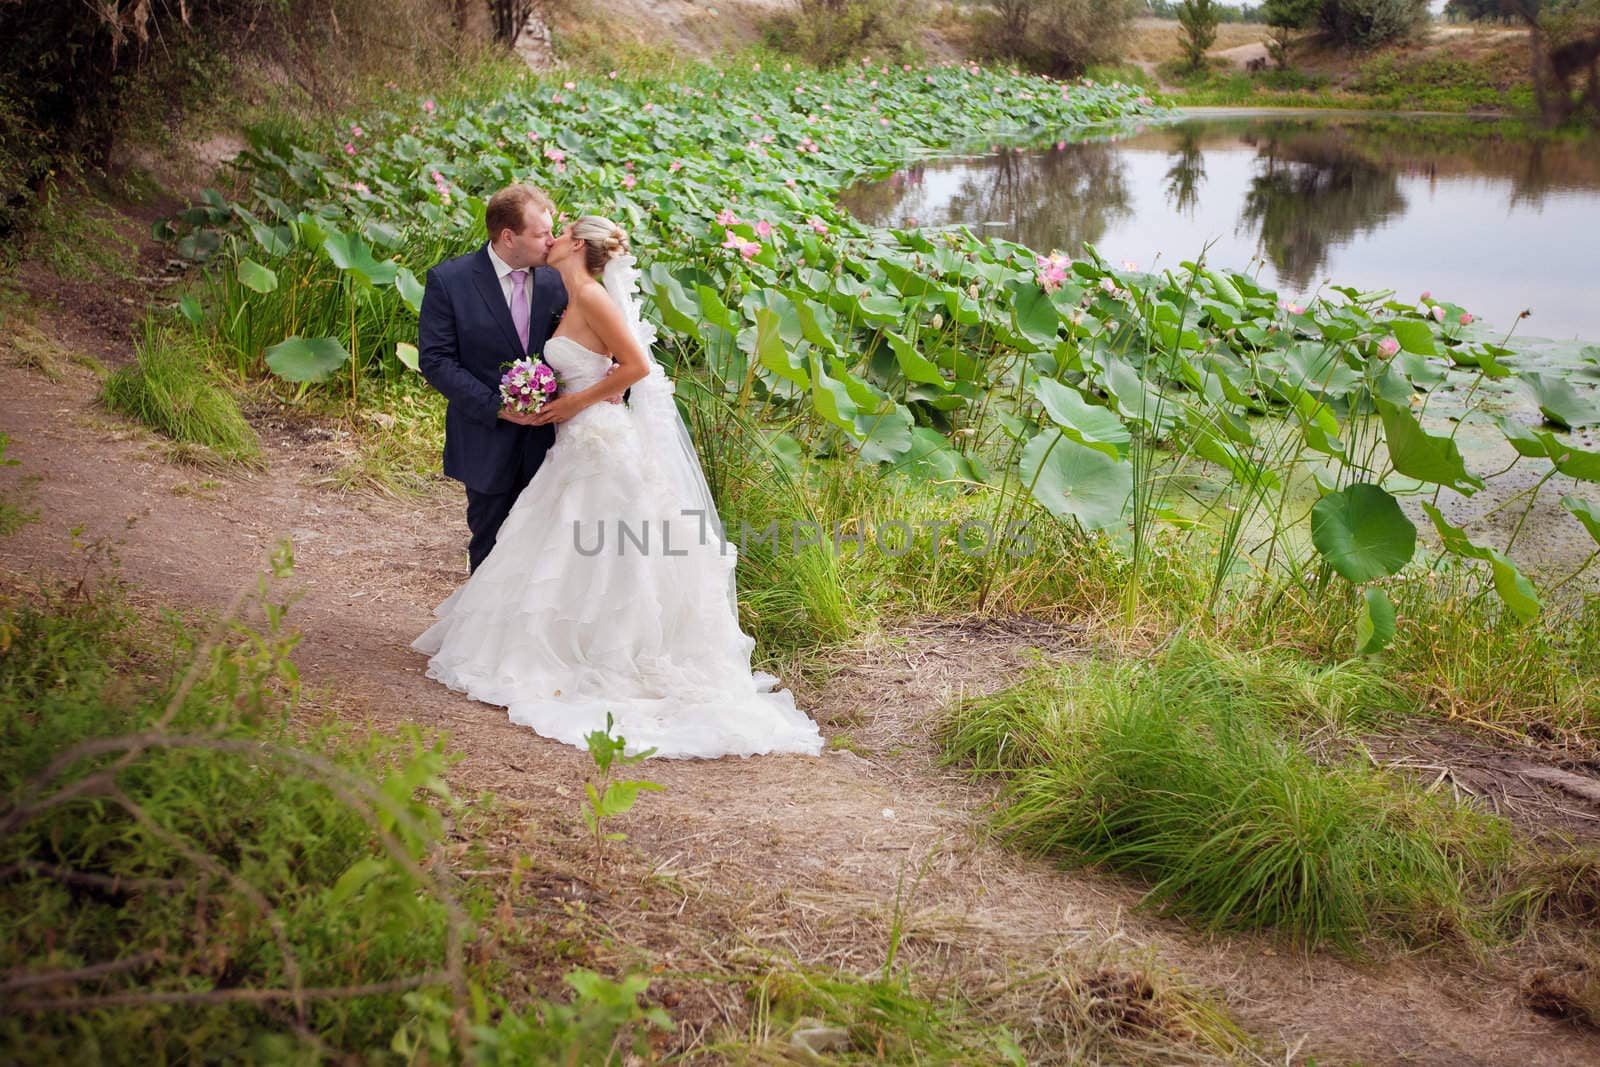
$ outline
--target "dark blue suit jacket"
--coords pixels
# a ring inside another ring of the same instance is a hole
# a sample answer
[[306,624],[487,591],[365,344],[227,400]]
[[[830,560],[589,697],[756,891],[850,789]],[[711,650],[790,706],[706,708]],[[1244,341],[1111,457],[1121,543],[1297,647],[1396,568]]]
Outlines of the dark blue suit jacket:
[[568,300],[564,286],[553,268],[535,268],[531,277],[529,342],[526,351],[522,351],[507,302],[485,247],[441,263],[429,270],[419,320],[419,368],[428,381],[448,398],[443,473],[464,483],[469,490],[489,494],[518,491],[517,472],[535,469],[554,438],[554,426],[525,427],[497,418],[501,405],[499,383],[505,365],[525,355],[540,355]]

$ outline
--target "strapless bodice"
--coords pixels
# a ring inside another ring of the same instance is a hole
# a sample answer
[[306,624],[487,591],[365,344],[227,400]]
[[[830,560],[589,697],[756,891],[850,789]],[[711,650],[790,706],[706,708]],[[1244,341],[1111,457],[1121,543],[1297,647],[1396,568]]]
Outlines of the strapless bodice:
[[603,378],[611,368],[612,361],[610,357],[592,351],[569,337],[559,336],[549,338],[544,347],[543,360],[557,373],[560,385],[560,394],[570,395],[589,387]]

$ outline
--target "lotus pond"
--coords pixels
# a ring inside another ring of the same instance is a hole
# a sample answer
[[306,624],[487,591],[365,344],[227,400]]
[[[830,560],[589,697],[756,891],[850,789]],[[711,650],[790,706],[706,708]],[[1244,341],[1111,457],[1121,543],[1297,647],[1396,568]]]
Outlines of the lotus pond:
[[[1026,232],[1037,247],[971,227],[877,226],[838,206],[841,189],[969,142],[975,129],[1025,155],[1085,135],[1130,132],[1170,115],[1133,87],[1070,83],[968,67],[880,67],[841,72],[709,71],[677,81],[529,82],[500,98],[448,104],[409,98],[316,137],[259,136],[245,163],[249,191],[234,202],[212,193],[180,219],[181,250],[211,264],[208,283],[181,304],[194,329],[216,340],[244,377],[276,376],[291,394],[361,397],[413,383],[419,280],[431,264],[480,242],[484,196],[522,178],[549,188],[569,215],[598,209],[629,225],[646,272],[647,307],[708,455],[736,447],[797,485],[830,471],[921,499],[943,499],[954,517],[1031,518],[1138,560],[1160,527],[1201,538],[1214,558],[1210,602],[1253,574],[1285,572],[1343,589],[1357,650],[1380,649],[1396,631],[1390,588],[1418,570],[1418,537],[1483,576],[1508,612],[1526,620],[1541,613],[1542,592],[1507,551],[1514,539],[1473,531],[1453,507],[1507,476],[1524,479],[1511,502],[1548,513],[1591,549],[1600,538],[1600,509],[1592,503],[1600,456],[1571,432],[1600,421],[1593,385],[1600,350],[1569,346],[1558,372],[1481,320],[1481,309],[1442,287],[1420,300],[1404,277],[1382,285],[1324,285],[1311,298],[1277,292],[1243,262],[1170,245],[1141,267],[1086,244],[1066,255]],[[1491,434],[1510,462],[1469,462],[1457,437],[1466,421]],[[1184,471],[1213,483],[1202,508],[1182,508]],[[991,572],[976,584],[978,606],[1002,578]],[[1470,420],[1441,423],[1428,410],[1436,404]],[[741,501],[713,471],[734,519]]]

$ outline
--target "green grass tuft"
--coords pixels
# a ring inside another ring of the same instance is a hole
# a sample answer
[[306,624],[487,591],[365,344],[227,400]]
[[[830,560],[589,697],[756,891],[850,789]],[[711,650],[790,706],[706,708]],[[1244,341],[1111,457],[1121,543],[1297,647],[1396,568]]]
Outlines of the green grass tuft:
[[253,462],[259,457],[259,443],[231,395],[213,383],[207,366],[180,334],[148,325],[135,363],[111,374],[102,386],[101,399],[109,409],[136,419],[181,444],[202,446],[228,462]]
[[1374,932],[1416,942],[1474,932],[1476,922],[1463,887],[1507,860],[1511,841],[1505,824],[1426,795],[1403,779],[1360,765],[1319,761],[1281,729],[1287,716],[1311,725],[1370,719],[1384,710],[1371,702],[1389,697],[1387,687],[1364,672],[1332,673],[1269,659],[1245,661],[1181,642],[1163,658],[1140,666],[1095,664],[1036,676],[1016,689],[954,708],[943,735],[948,755],[1008,777],[1007,802],[997,822],[1013,843],[1084,863],[1101,863],[1151,879],[1148,901],[1165,910],[1193,915],[1214,928],[1278,928],[1311,947],[1327,943],[1352,951]]

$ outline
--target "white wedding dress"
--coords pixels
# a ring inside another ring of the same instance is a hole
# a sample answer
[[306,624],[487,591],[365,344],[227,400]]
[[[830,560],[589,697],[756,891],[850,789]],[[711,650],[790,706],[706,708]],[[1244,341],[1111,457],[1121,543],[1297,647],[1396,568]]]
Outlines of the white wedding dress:
[[[788,752],[817,755],[822,747],[818,729],[770,675],[751,672],[753,641],[739,629],[732,582],[737,553],[697,516],[682,513],[696,503],[675,490],[634,411],[625,405],[597,402],[557,427],[556,441],[500,529],[494,549],[467,582],[434,610],[439,620],[412,645],[431,656],[427,675],[477,700],[506,707],[511,720],[553,739],[585,749],[587,733],[604,729],[609,712],[630,753],[654,747],[658,756],[684,758]],[[543,357],[560,376],[563,392],[578,392],[604,377],[612,362],[565,336],[548,340]],[[651,359],[651,376],[664,374]]]

